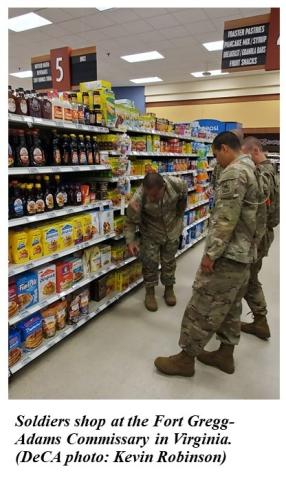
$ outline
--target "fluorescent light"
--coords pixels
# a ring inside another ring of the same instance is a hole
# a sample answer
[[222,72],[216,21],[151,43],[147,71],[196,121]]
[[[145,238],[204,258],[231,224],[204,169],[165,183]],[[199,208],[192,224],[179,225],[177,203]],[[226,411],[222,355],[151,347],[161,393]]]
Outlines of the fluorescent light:
[[150,51],[141,53],[137,54],[134,54],[120,57],[124,60],[131,63],[137,62],[141,62],[146,61],[160,59],[164,58],[163,54],[162,56],[158,51]]
[[130,81],[137,84],[142,83],[150,83],[164,81],[161,78],[157,77],[147,77],[145,78],[131,79]]
[[114,7],[109,6],[99,5],[100,6],[96,6],[95,8],[100,11],[102,11],[114,8]]
[[191,75],[198,78],[208,78],[212,76],[225,75],[230,73],[228,72],[223,72],[220,70],[209,70],[210,75],[203,75],[204,72],[192,72]]
[[16,32],[20,32],[47,25],[51,24],[52,22],[32,12],[27,14],[26,14],[8,19],[8,28]]
[[34,76],[32,75],[32,71],[30,70],[27,71],[21,71],[13,73],[10,73],[10,75],[15,77],[22,78],[26,78]]
[[204,43],[203,42],[203,46],[209,51],[218,51],[223,49],[223,40],[219,40],[221,41],[217,41]]

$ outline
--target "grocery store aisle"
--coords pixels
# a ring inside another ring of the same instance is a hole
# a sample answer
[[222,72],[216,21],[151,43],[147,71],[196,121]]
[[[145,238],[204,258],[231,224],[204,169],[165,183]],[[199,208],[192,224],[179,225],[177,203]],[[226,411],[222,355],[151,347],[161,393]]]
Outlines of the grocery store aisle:
[[[265,261],[261,277],[267,297],[272,338],[269,342],[264,342],[254,337],[243,334],[239,346],[236,350],[236,371],[234,375],[229,375],[196,362],[196,375],[192,378],[169,377],[159,374],[153,365],[153,361],[156,356],[173,354],[179,351],[177,344],[181,319],[186,304],[190,296],[193,279],[203,251],[203,241],[178,259],[177,282],[176,292],[179,302],[175,308],[166,307],[162,297],[163,287],[157,288],[160,308],[155,314],[148,313],[143,307],[144,290],[140,288],[125,297],[118,303],[68,337],[14,376],[10,384],[10,398],[15,399],[143,399],[271,399],[279,397],[279,233],[277,229],[276,237],[269,256]],[[208,347],[209,351],[217,346],[217,341],[213,338]],[[244,315],[249,311],[244,304]]]

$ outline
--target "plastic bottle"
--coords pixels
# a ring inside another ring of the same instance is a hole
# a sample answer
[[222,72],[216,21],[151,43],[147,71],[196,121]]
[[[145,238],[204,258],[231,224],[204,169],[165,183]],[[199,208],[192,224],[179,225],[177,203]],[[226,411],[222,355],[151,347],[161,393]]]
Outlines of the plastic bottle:
[[13,148],[13,130],[9,130],[9,134],[8,151],[8,168],[13,167],[15,162]]
[[74,123],[78,123],[78,110],[77,97],[76,93],[71,93],[69,96],[69,98],[72,110],[72,122]]
[[41,103],[40,98],[36,95],[36,91],[32,89],[28,99],[28,104],[29,112],[30,116],[37,118],[40,118],[41,116]]
[[16,114],[16,107],[17,109],[16,100],[16,96],[14,92],[13,91],[11,86],[8,86],[8,112],[14,114]]
[[46,163],[45,154],[41,144],[41,141],[39,137],[39,133],[37,129],[32,131],[33,137],[33,145],[30,151],[31,164],[38,167],[44,166]]
[[79,135],[78,147],[79,155],[79,163],[82,165],[86,165],[87,163],[87,157],[86,148],[83,135]]
[[74,201],[75,199],[75,205],[79,206],[80,205],[82,204],[82,195],[80,187],[81,186],[77,183],[75,186],[75,196]]
[[51,187],[50,186],[50,177],[48,176],[44,176],[44,198],[46,209],[47,211],[51,211],[54,210],[54,198]]
[[64,92],[62,101],[63,107],[63,112],[64,121],[67,122],[72,122],[73,120],[73,118],[72,107],[70,103],[68,94]]
[[52,104],[47,93],[44,93],[43,96],[41,107],[41,117],[45,119],[52,119]]
[[87,162],[89,165],[93,165],[94,163],[94,161],[93,150],[90,136],[86,136],[85,139],[86,150],[87,158]]
[[55,93],[52,99],[52,119],[58,121],[63,120],[63,105],[57,94]]
[[34,189],[34,185],[33,183],[29,183],[26,187],[27,196],[26,199],[26,214],[29,215],[35,215],[37,212],[36,201]]
[[19,218],[25,215],[24,205],[22,196],[22,192],[20,186],[20,185],[17,181],[13,181],[11,185],[11,193],[12,195],[10,207],[10,212],[11,218]]
[[26,167],[30,165],[30,159],[25,137],[24,130],[20,130],[16,131],[18,134],[18,146],[16,149],[16,166],[21,167]]
[[88,92],[83,92],[82,95],[82,99],[84,116],[84,120],[86,125],[89,125],[90,123],[90,118],[89,101],[89,96]]
[[71,152],[71,164],[73,165],[77,165],[79,164],[79,160],[78,145],[77,138],[75,134],[71,134],[70,136],[71,140],[70,144]]
[[62,161],[61,157],[60,142],[59,136],[56,130],[53,130],[52,150],[52,161],[53,165],[61,165]]
[[35,186],[35,196],[36,208],[36,212],[37,214],[46,212],[45,211],[45,206],[44,195],[42,189],[41,183],[36,183]]
[[99,146],[97,142],[97,137],[95,136],[93,136],[93,140],[92,145],[93,151],[94,163],[98,165],[100,164],[100,153]]
[[23,88],[19,88],[18,91],[18,95],[16,98],[16,114],[23,115],[28,115],[28,106],[27,101],[24,95],[24,90]]
[[65,204],[64,197],[61,186],[60,176],[59,175],[55,175],[55,183],[54,200],[54,204],[56,209],[60,209],[64,207]]
[[65,165],[69,165],[72,163],[71,160],[71,150],[70,137],[66,134],[63,135],[62,148],[62,164]]

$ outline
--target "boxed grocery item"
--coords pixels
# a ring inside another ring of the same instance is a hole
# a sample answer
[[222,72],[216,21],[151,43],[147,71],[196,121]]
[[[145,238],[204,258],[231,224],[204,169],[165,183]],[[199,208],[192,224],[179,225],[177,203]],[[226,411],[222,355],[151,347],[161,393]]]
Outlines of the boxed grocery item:
[[56,310],[55,305],[51,305],[51,306],[41,311],[42,318],[43,322],[43,334],[44,338],[49,338],[55,336],[56,332],[57,319],[56,318]]
[[60,245],[59,230],[57,225],[48,225],[41,227],[42,236],[43,254],[44,255],[50,255],[60,250]]
[[37,274],[34,272],[27,272],[26,274],[20,275],[16,278],[16,290],[19,307],[20,310],[29,307],[38,303],[38,283]]
[[11,317],[16,314],[18,313],[19,307],[18,299],[17,294],[16,282],[14,281],[10,281],[8,287],[8,316]]
[[124,250],[125,252],[124,244],[120,244],[118,245],[114,244],[111,248],[111,258],[112,262],[118,262],[123,261],[124,257]]
[[70,324],[76,323],[79,321],[80,317],[80,295],[77,291],[75,293],[68,296],[67,318],[67,323]]
[[85,288],[79,292],[80,298],[80,314],[83,315],[87,315],[89,312],[89,308],[90,292],[88,287]]
[[134,283],[137,279],[137,268],[135,263],[132,263],[129,267],[129,284],[130,284]]
[[21,333],[21,338],[23,345],[24,350],[27,351],[32,350],[40,346],[43,340],[42,318],[40,314],[36,314],[24,320],[18,324],[18,328]]
[[152,138],[153,142],[152,149],[153,152],[160,153],[160,136],[158,135],[153,135]]
[[43,255],[42,242],[41,229],[39,228],[31,228],[27,230],[27,243],[29,254],[29,258],[30,260],[34,260],[41,257]]
[[87,241],[91,239],[92,237],[92,219],[91,214],[86,214],[81,216],[82,223],[83,229],[83,241]]
[[96,238],[100,236],[100,226],[99,215],[99,211],[92,211],[90,214],[91,220],[92,238]]
[[61,293],[61,292],[71,288],[71,287],[73,283],[73,275],[72,264],[71,262],[66,260],[56,264],[56,289],[57,293]]
[[146,135],[142,135],[138,137],[133,137],[131,138],[132,144],[132,151],[136,151],[141,152],[146,151],[147,143]]
[[101,263],[101,267],[103,268],[111,264],[111,246],[109,245],[105,245],[100,247]]
[[118,216],[114,218],[114,231],[116,235],[119,235],[123,234],[123,230],[125,222],[125,216]]
[[83,227],[82,216],[78,215],[78,216],[73,217],[72,221],[73,227],[73,232],[74,244],[76,245],[83,242]]
[[95,246],[90,249],[90,255],[89,259],[90,265],[90,271],[91,273],[95,273],[99,270],[100,270],[102,266],[101,261],[101,252],[99,247]]
[[56,326],[57,330],[60,330],[64,328],[66,324],[67,316],[67,302],[66,298],[55,303],[54,306],[56,314]]
[[81,280],[83,277],[84,272],[83,271],[83,261],[82,257],[74,257],[70,259],[70,261],[72,265],[73,283],[75,283]]
[[116,288],[115,273],[116,272],[110,272],[110,273],[106,275],[106,295],[111,295],[115,292]]
[[8,346],[8,363],[9,367],[11,367],[15,364],[21,359],[22,356],[21,339],[20,331],[14,328],[9,329]]
[[56,292],[56,264],[49,264],[46,266],[41,267],[36,270],[38,284],[38,288],[39,302],[45,299]]
[[125,268],[122,269],[116,272],[116,290],[120,292],[124,291],[129,285],[129,273],[127,269]]
[[112,87],[112,86],[111,82],[104,80],[93,80],[95,81],[84,82],[80,83],[79,87],[81,92],[85,92],[103,89],[109,89],[109,91]]
[[91,300],[99,301],[103,299],[106,295],[106,279],[107,275],[97,279],[93,282],[91,283],[90,288],[90,296]]
[[74,244],[73,226],[73,222],[70,220],[66,220],[59,223],[58,226],[59,231],[60,247],[61,250],[67,249],[73,246]]
[[29,259],[28,241],[27,234],[24,230],[20,231],[14,231],[10,233],[11,239],[11,245],[12,261],[17,264],[26,263]]
[[114,219],[113,210],[109,209],[99,212],[100,224],[100,231],[101,235],[106,235],[112,233],[114,230]]
[[110,89],[108,90],[103,90],[102,95],[101,93],[102,103],[102,110],[104,122],[105,125],[108,125],[115,126],[116,121],[115,102],[115,96],[114,92]]

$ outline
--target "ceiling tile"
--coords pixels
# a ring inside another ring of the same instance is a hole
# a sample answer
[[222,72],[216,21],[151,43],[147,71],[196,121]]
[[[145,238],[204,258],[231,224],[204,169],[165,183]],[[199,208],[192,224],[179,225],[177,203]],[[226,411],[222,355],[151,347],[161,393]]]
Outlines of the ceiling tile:
[[141,20],[139,20],[135,22],[130,22],[122,24],[120,28],[124,31],[125,31],[129,34],[133,34],[136,35],[141,33],[145,33],[149,32],[153,30],[153,28],[147,21]]
[[109,14],[114,22],[119,23],[123,23],[140,20],[140,15],[139,17],[135,9],[123,8],[122,9],[118,9],[107,11],[106,10],[106,15]]
[[102,30],[107,38],[116,38],[122,36],[129,34],[128,33],[122,29],[122,27],[118,25],[114,25],[114,26],[107,27],[103,29]]
[[[178,48],[188,46],[188,48],[192,48],[196,46],[197,42],[196,43],[195,39],[188,34],[188,36],[180,38],[175,38],[170,40],[170,41],[174,47],[175,46],[178,47]],[[190,55],[191,57],[192,53],[190,50]]]
[[239,18],[241,17],[241,13],[240,9],[236,8],[227,8],[229,9],[223,8],[205,8],[203,9],[209,19],[222,18],[226,18],[230,17],[235,18]]
[[66,20],[70,20],[72,18],[69,12],[70,12],[71,9],[56,8],[41,8],[37,13],[45,18],[46,18],[54,23],[58,23]]
[[102,12],[98,12],[94,14],[86,16],[84,20],[85,22],[86,23],[92,27],[97,28],[103,28],[115,25],[115,23],[112,19],[112,17],[107,15],[103,15]]
[[63,22],[59,25],[58,26],[59,29],[63,29],[63,31],[68,33],[69,34],[73,34],[82,33],[86,31],[88,31],[92,29],[92,27],[84,21],[86,19],[82,18],[75,20],[71,20]]
[[206,33],[215,31],[216,29],[212,22],[207,20],[208,21],[196,22],[189,25],[185,25],[185,28],[188,30],[189,34],[194,35],[197,33]]
[[168,9],[160,8],[151,8],[147,9],[143,8],[135,8],[134,10],[138,15],[139,16],[143,18],[150,18],[154,17],[158,15],[162,15],[162,16],[168,13],[167,10]]
[[188,32],[185,28],[184,26],[173,26],[175,27],[163,28],[165,29],[160,29],[159,32],[163,36],[168,39],[178,38],[180,37],[184,37],[188,36]]
[[167,27],[171,27],[179,24],[178,20],[172,15],[169,14],[165,15],[161,15],[154,17],[149,18],[148,21],[153,27],[159,29]]
[[179,11],[174,13],[173,15],[182,25],[193,23],[198,21],[202,21],[207,19],[207,17],[203,9],[193,8],[186,9],[184,8]]

